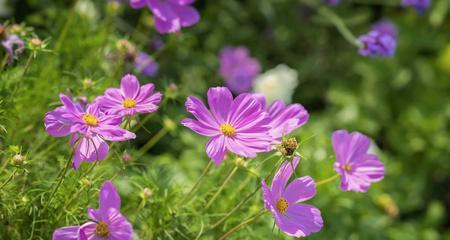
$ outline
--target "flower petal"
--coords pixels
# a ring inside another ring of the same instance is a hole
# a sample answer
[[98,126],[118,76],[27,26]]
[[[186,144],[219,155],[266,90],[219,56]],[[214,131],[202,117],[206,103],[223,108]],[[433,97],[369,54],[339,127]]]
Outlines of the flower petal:
[[282,194],[287,183],[293,172],[297,166],[301,158],[297,156],[292,159],[292,161],[285,161],[278,170],[273,179],[271,187],[272,193],[275,198],[279,198]]
[[227,150],[225,146],[225,137],[223,136],[216,136],[212,138],[211,138],[206,145],[206,152],[207,154],[212,160],[216,165],[220,165],[220,164],[224,159]]
[[103,159],[107,156],[109,149],[109,145],[98,136],[88,137],[83,137],[78,140],[78,136],[74,136],[75,148],[73,159],[73,168],[78,169],[81,162],[85,161],[90,162],[98,161]]
[[305,177],[298,178],[293,181],[288,185],[283,194],[283,197],[287,200],[289,204],[292,204],[305,201],[315,196],[316,192],[316,184],[312,178],[308,176],[303,176]]
[[282,231],[291,236],[300,237],[304,237],[309,235],[312,233],[320,231],[323,226],[323,221],[320,210],[311,205],[303,204],[295,204],[290,206],[284,216],[280,217],[281,221],[279,226]]
[[206,136],[213,137],[211,136],[216,136],[220,135],[220,132],[216,129],[212,128],[209,126],[205,125],[201,122],[193,119],[187,118],[186,118],[181,121],[181,123],[182,125],[189,128],[195,132],[201,135]]
[[358,132],[353,132],[350,134],[345,130],[337,130],[332,135],[332,143],[333,149],[336,155],[336,160],[342,163],[342,164],[355,162],[359,160],[363,156],[365,155],[369,147],[370,143],[370,139],[364,135]]
[[64,227],[56,229],[53,234],[52,239],[53,240],[78,240],[78,232],[80,228],[80,226],[66,226],[68,227]]
[[173,5],[173,9],[178,16],[181,22],[181,26],[183,27],[187,27],[191,26],[195,24],[200,20],[200,16],[197,10],[193,7],[189,6]]
[[139,92],[140,86],[138,79],[134,75],[130,74],[126,74],[121,80],[121,90],[124,94],[126,98],[135,99],[135,98]]
[[209,89],[207,94],[208,98],[208,104],[213,115],[219,124],[226,123],[228,118],[229,112],[230,107],[233,102],[233,98],[231,93],[228,88],[224,87],[215,87]]
[[197,118],[197,120],[201,122],[202,124],[214,129],[219,129],[219,125],[218,123],[213,117],[210,112],[205,106],[202,101],[201,101],[197,98],[193,96],[189,96],[191,97],[188,97],[185,103],[186,110],[192,114]]

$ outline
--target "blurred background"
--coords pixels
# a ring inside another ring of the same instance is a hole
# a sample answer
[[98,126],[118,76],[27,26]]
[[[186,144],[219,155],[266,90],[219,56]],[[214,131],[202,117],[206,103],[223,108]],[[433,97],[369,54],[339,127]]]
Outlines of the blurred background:
[[[344,0],[332,8],[318,1],[313,5],[297,0],[234,0],[198,1],[193,5],[202,15],[199,23],[176,34],[160,35],[154,29],[152,15],[148,9],[133,10],[123,1],[73,1],[28,0],[12,1],[0,0],[0,16],[3,22],[23,24],[48,44],[48,52],[39,53],[33,60],[25,77],[21,75],[27,63],[27,53],[0,75],[0,124],[9,131],[2,133],[0,145],[3,150],[19,145],[29,158],[26,176],[20,183],[35,189],[49,185],[47,176],[56,175],[58,170],[49,167],[64,164],[68,149],[63,140],[48,137],[41,122],[44,114],[58,104],[58,93],[65,92],[93,99],[108,87],[117,86],[123,73],[136,71],[121,55],[125,40],[138,49],[152,55],[160,66],[156,76],[150,77],[137,73],[142,83],[153,82],[166,97],[165,104],[138,133],[138,139],[117,150],[117,159],[111,161],[111,166],[101,165],[97,172],[87,178],[96,187],[123,167],[121,161],[124,148],[133,159],[145,145],[146,154],[132,160],[132,164],[120,173],[115,182],[121,192],[124,214],[129,216],[141,239],[195,239],[198,232],[229,210],[260,183],[260,178],[271,166],[261,169],[242,167],[211,209],[204,213],[200,212],[205,195],[194,196],[182,214],[173,210],[173,204],[193,183],[209,160],[204,151],[206,139],[181,126],[178,121],[187,116],[183,104],[187,95],[195,95],[205,99],[207,88],[225,84],[219,73],[219,53],[224,46],[242,46],[248,48],[249,54],[261,64],[261,73],[284,63],[297,72],[298,83],[291,101],[301,103],[311,114],[308,124],[292,134],[302,141],[299,151],[305,158],[297,171],[302,175],[309,175],[318,181],[334,174],[330,138],[332,131],[339,129],[362,132],[374,140],[374,148],[387,168],[384,180],[373,185],[366,194],[339,191],[337,181],[320,187],[311,203],[321,209],[325,224],[321,232],[311,235],[308,239],[422,239],[427,240],[450,239],[450,1],[435,0],[427,11],[421,14],[411,8],[400,7],[400,1],[358,0]],[[47,239],[55,227],[70,225],[85,218],[86,203],[96,206],[96,199],[81,199],[61,217],[32,229],[33,211],[40,206],[39,200],[32,200],[40,191],[21,190],[18,198],[4,193],[0,197],[1,228],[0,239]],[[387,18],[396,25],[398,32],[397,52],[390,58],[360,57],[355,46],[346,41],[329,18],[319,13],[321,6],[331,10],[355,36],[367,33],[373,23]],[[237,232],[229,239],[289,239],[272,228],[272,216],[267,215]],[[255,213],[262,205],[261,197],[257,196],[220,227],[203,235],[202,239],[216,239],[228,229]],[[232,160],[223,165],[214,168],[201,185],[198,193],[208,193],[216,188],[233,165]],[[84,185],[78,172],[70,175],[60,199],[71,193],[71,189]],[[148,199],[140,194],[145,186],[152,190],[152,197]],[[143,204],[146,210],[136,215],[134,211]],[[245,185],[237,192],[232,186]],[[9,155],[3,152],[3,160]]]

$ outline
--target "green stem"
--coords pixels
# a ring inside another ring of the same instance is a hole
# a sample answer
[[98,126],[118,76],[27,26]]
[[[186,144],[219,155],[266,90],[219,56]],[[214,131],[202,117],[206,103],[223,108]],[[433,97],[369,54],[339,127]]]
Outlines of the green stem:
[[325,7],[319,7],[318,9],[318,13],[324,17],[328,18],[346,40],[351,44],[359,48],[360,47],[355,36],[353,34],[349,29],[344,22],[339,16],[329,9]]
[[261,209],[259,212],[246,220],[240,223],[231,229],[219,238],[219,240],[223,240],[227,238],[231,235],[236,232],[242,227],[256,220],[265,213],[266,213],[265,209]]
[[338,174],[336,174],[326,179],[320,181],[316,183],[316,186],[324,185],[325,184],[333,181],[339,177],[340,175]]
[[160,140],[168,133],[168,131],[164,126],[160,131],[149,140],[144,146],[139,149],[138,157],[142,156],[144,154],[150,149]]
[[226,177],[224,181],[222,183],[219,188],[211,198],[206,205],[204,209],[206,210],[207,209],[213,204],[215,200],[221,192],[225,186],[238,169],[238,166],[234,166],[233,168]]
[[6,65],[8,57],[8,54],[5,53],[5,55],[2,60],[0,66],[0,71],[3,71]]
[[72,6],[68,17],[58,38],[55,45],[55,52],[58,52],[62,46],[67,34],[70,27],[76,15],[75,12],[75,7],[77,3],[77,1],[74,1],[74,5]]
[[33,57],[33,53],[30,53],[30,56],[28,58],[21,77],[23,79],[24,76],[26,75],[27,71],[31,64]]
[[16,174],[17,170],[17,168],[15,169],[14,170],[8,179],[0,186],[0,190],[4,187],[13,179],[15,174]]
[[[211,226],[210,230],[215,228],[225,221],[227,219],[243,205],[246,203],[260,190],[261,186],[260,184],[259,184],[254,191],[236,205],[223,217],[218,221]],[[275,165],[270,172],[265,178],[264,180],[267,181],[278,167],[282,162],[283,158],[280,158],[278,162]]]
[[209,171],[212,165],[212,161],[209,161],[209,162],[197,180],[191,188],[189,192],[186,194],[184,196],[179,202],[177,205],[177,207],[185,201],[190,195],[194,193],[200,183],[207,174]]

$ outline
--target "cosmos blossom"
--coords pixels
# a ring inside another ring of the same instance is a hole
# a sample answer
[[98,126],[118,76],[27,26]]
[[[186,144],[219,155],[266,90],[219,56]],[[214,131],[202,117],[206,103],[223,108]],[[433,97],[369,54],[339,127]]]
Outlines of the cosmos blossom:
[[363,56],[372,56],[389,57],[394,55],[396,49],[397,43],[397,31],[394,25],[388,21],[384,20],[373,25],[372,29],[367,34],[360,36],[357,40],[357,42],[360,46],[359,50],[359,54]]
[[429,8],[431,4],[431,0],[402,0],[401,5],[405,7],[412,7],[416,9],[416,11],[420,13],[421,14],[425,13],[425,11]]
[[134,68],[139,72],[146,76],[147,76],[151,77],[156,75],[158,71],[159,66],[158,64],[151,56],[144,52],[138,52],[135,58],[134,63]]
[[112,182],[106,181],[100,189],[99,202],[99,209],[88,209],[88,215],[92,222],[88,222],[80,226],[69,226],[56,229],[53,234],[53,240],[127,240],[131,240],[133,232],[132,226],[124,216],[120,212],[121,201],[118,193]]
[[262,181],[263,196],[265,208],[270,211],[273,216],[278,227],[285,233],[290,236],[297,237],[304,237],[319,231],[323,226],[323,222],[320,210],[311,205],[301,203],[314,197],[316,193],[316,184],[311,177],[307,176],[301,177],[294,180],[288,184],[288,182],[300,160],[299,156],[292,158],[292,162],[287,161],[283,163],[277,172],[273,180],[270,189],[264,181]]
[[[280,100],[274,100],[270,106],[266,108],[266,111],[269,115],[271,119],[271,126],[270,135],[273,137],[274,143],[281,143],[281,138],[289,134],[295,130],[306,124],[309,118],[309,115],[307,111],[302,105],[297,103],[291,104],[286,104]],[[266,104],[266,98],[261,94],[253,94],[264,107]]]
[[260,73],[261,69],[260,65],[257,60],[251,57],[247,48],[241,47],[226,47],[221,50],[219,58],[220,66],[220,75],[224,78],[226,86],[235,94],[239,94],[249,92],[251,91],[254,78]]
[[150,9],[154,16],[156,29],[160,33],[171,33],[180,31],[183,27],[187,27],[191,26],[195,24],[200,20],[200,16],[198,12],[195,8],[191,6],[195,0],[167,0],[163,1],[159,0],[130,0],[131,7],[136,9],[146,7],[146,6]]
[[102,110],[109,114],[117,114],[121,116],[133,115],[137,113],[150,113],[156,111],[163,95],[158,92],[154,92],[154,85],[150,83],[141,86],[136,76],[127,73],[121,80],[120,88],[110,88],[106,90],[104,96],[99,96],[96,100]]
[[341,190],[345,191],[366,192],[372,183],[382,180],[384,176],[384,166],[377,156],[373,154],[367,153],[370,145],[370,139],[366,136],[358,132],[349,133],[344,130],[337,130],[332,135],[332,143],[333,149],[336,155],[336,161],[334,167],[337,173],[341,175],[341,184],[340,186]]
[[5,49],[8,55],[8,58],[7,62],[8,64],[12,64],[14,60],[14,58],[22,53],[25,47],[23,40],[16,35],[12,34],[5,37],[1,42],[2,45]]
[[201,100],[193,96],[189,96],[185,104],[187,111],[191,113],[196,119],[187,118],[182,120],[182,124],[199,134],[210,137],[210,139],[206,145],[206,151],[208,156],[218,165],[224,160],[225,154],[229,151],[242,156],[252,158],[256,157],[257,152],[269,151],[271,147],[272,138],[269,133],[270,127],[270,118],[258,100],[251,94],[241,94],[234,99],[228,88],[224,87],[209,88],[208,95],[208,104],[210,109],[208,110]]
[[91,162],[101,160],[107,156],[109,148],[106,141],[123,141],[135,138],[135,134],[119,127],[122,121],[122,117],[118,115],[106,114],[101,112],[97,103],[92,103],[83,108],[77,103],[65,95],[61,94],[60,99],[64,106],[58,107],[52,111],[47,113],[44,119],[46,130],[51,136],[60,137],[71,135],[71,144],[74,148],[73,161],[73,166],[76,170],[82,161]]

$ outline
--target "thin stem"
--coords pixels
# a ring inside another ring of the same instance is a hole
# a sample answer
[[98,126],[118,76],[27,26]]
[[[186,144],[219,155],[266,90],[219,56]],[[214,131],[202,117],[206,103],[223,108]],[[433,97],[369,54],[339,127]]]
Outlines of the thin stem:
[[[223,217],[218,221],[211,226],[210,230],[215,228],[225,221],[227,219],[243,205],[249,201],[259,190],[261,187],[261,185],[259,184],[254,191],[242,200],[232,209]],[[282,162],[283,158],[279,158],[281,159],[275,165],[270,172],[265,178],[264,180],[267,181]]]
[[224,181],[222,183],[219,188],[215,193],[211,199],[209,200],[204,209],[206,210],[207,209],[210,207],[221,192],[225,186],[238,169],[238,166],[234,166],[233,168],[226,177]]
[[21,76],[22,80],[25,75],[26,75],[27,71],[31,64],[33,57],[33,53],[30,53],[29,57],[28,58],[22,74],[22,78]]
[[360,47],[358,43],[356,38],[346,25],[342,19],[339,16],[329,9],[325,7],[319,7],[318,9],[318,13],[323,16],[329,19],[331,22],[337,29],[346,40],[351,44],[359,48]]
[[1,62],[0,67],[0,71],[3,71],[6,65],[8,58],[8,54],[5,53],[5,54]]
[[316,186],[324,185],[325,184],[333,181],[339,177],[340,175],[338,174],[336,174],[326,179],[320,181],[316,183]]
[[223,240],[227,238],[231,235],[236,232],[242,227],[256,220],[265,213],[266,213],[265,209],[261,209],[259,212],[246,220],[237,225],[231,229],[219,238],[219,240]]
[[15,174],[16,174],[17,170],[17,168],[15,169],[14,170],[8,179],[0,186],[0,190],[4,187],[13,179]]
[[192,194],[193,194],[199,185],[200,183],[207,174],[209,171],[212,165],[212,161],[209,161],[209,162],[197,180],[191,188],[189,192],[183,197],[177,205],[177,207],[182,203]]
[[164,126],[160,131],[149,140],[144,146],[139,149],[139,153],[138,156],[140,156],[142,155],[150,149],[161,139],[168,133],[168,131]]
[[75,7],[77,3],[77,1],[74,1],[74,5],[72,6],[68,17],[58,38],[55,45],[55,51],[58,52],[62,46],[67,34],[70,27],[71,26],[75,16],[76,16],[75,11]]

